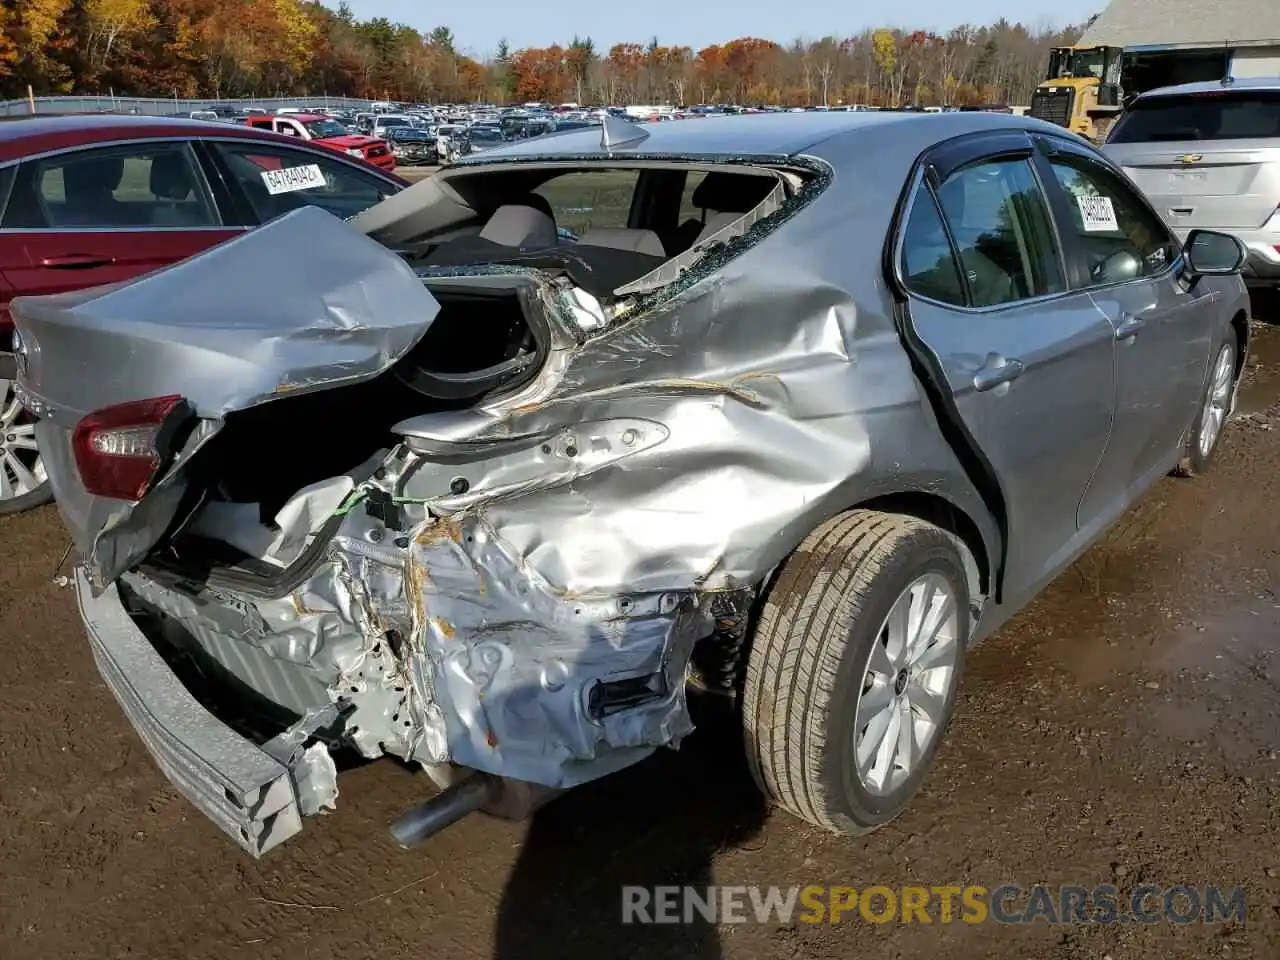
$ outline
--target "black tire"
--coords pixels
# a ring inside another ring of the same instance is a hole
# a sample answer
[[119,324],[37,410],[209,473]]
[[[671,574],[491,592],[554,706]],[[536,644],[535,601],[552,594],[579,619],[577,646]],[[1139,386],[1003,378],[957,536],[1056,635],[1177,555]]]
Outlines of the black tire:
[[1206,452],[1201,450],[1201,440],[1205,432],[1210,405],[1210,400],[1215,388],[1215,371],[1222,360],[1224,352],[1228,354],[1227,362],[1231,373],[1230,389],[1234,390],[1239,346],[1233,330],[1228,330],[1225,337],[1213,353],[1206,385],[1195,421],[1187,441],[1183,456],[1174,472],[1176,476],[1189,477],[1200,475],[1208,470],[1221,444],[1222,437],[1225,432],[1226,420],[1229,409],[1224,412],[1223,421]]
[[[783,565],[763,604],[748,660],[743,696],[743,721],[747,755],[755,780],[769,801],[818,826],[845,835],[866,834],[899,815],[931,766],[953,712],[972,623],[967,579],[958,541],[940,528],[912,517],[856,509],[833,519],[816,529]],[[865,788],[854,768],[854,720],[869,658],[895,602],[921,575],[940,574],[952,589],[956,608],[955,665],[937,731],[904,782],[891,791],[877,796]]]
[[5,499],[0,499],[0,516],[21,513],[52,502],[54,498],[51,485],[47,481],[26,495]]

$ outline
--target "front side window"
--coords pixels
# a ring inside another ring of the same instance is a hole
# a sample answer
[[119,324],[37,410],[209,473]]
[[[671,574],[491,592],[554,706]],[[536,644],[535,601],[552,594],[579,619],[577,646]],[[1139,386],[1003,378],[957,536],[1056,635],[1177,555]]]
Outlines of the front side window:
[[304,205],[316,205],[342,219],[357,215],[398,190],[395,186],[340,161],[313,153],[255,143],[222,143],[215,144],[217,150],[226,163],[233,177],[242,187],[260,221],[265,222]]
[[1084,253],[1090,280],[1095,283],[1107,283],[1160,273],[1172,262],[1176,249],[1168,230],[1120,178],[1100,165],[1082,158],[1054,157],[1050,161],[1055,177],[1067,195],[1070,223],[1062,226],[1075,234]]
[[217,227],[220,222],[188,144],[171,142],[75,151],[22,163],[5,214],[5,228],[58,228]]
[[[1061,259],[1045,199],[1027,159],[981,161],[954,172],[938,187],[937,197],[960,267],[966,304],[975,307],[991,307],[1064,291],[1065,287]],[[918,292],[947,302],[958,302],[946,251],[951,247],[931,203],[916,202],[903,244],[908,280],[914,277]]]

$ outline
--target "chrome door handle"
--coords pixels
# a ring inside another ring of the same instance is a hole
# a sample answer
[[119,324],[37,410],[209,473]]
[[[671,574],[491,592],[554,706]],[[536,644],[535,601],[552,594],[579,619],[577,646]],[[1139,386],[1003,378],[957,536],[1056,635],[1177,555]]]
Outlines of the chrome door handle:
[[1125,313],[1121,315],[1121,321],[1115,331],[1115,339],[1122,340],[1130,339],[1136,336],[1137,334],[1146,323],[1146,318],[1139,316]]
[[997,359],[991,361],[974,375],[973,382],[975,390],[982,392],[991,390],[1001,385],[1011,382],[1019,377],[1024,370],[1024,364],[1016,359]]

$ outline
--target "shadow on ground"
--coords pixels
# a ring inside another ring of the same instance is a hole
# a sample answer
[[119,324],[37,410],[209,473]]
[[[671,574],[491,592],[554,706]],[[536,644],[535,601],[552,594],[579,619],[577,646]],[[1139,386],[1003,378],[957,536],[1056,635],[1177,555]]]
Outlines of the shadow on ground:
[[721,850],[750,844],[763,826],[766,808],[747,771],[737,717],[725,701],[691,703],[698,729],[678,752],[664,750],[642,764],[569,793],[540,810],[532,820],[518,860],[506,886],[499,911],[493,957],[497,960],[536,957],[664,957],[712,960],[722,956],[716,928],[695,914],[693,922],[659,925],[622,923],[623,886],[691,886],[702,889],[713,883],[711,861]]

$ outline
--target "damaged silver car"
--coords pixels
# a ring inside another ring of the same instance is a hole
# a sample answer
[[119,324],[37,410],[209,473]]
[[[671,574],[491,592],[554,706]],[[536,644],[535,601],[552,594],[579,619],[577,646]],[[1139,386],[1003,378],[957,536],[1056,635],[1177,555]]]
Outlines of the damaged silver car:
[[408,844],[479,808],[517,817],[551,794],[609,774],[689,735],[689,683],[739,696],[746,748],[762,791],[793,814],[840,833],[867,831],[896,816],[922,781],[951,716],[967,647],[1001,626],[1161,476],[1207,466],[1233,403],[1249,335],[1238,241],[1197,231],[1181,246],[1126,178],[1082,140],[1051,125],[1002,115],[855,113],[751,116],[708,124],[606,125],[495,150],[448,168],[347,223],[311,207],[131,284],[16,302],[22,401],[33,413],[58,505],[82,552],[75,585],[99,670],[166,775],[250,853],[260,855],[300,829],[302,815],[333,807],[338,793],[333,754],[340,746],[420,764],[442,789],[393,829]]

